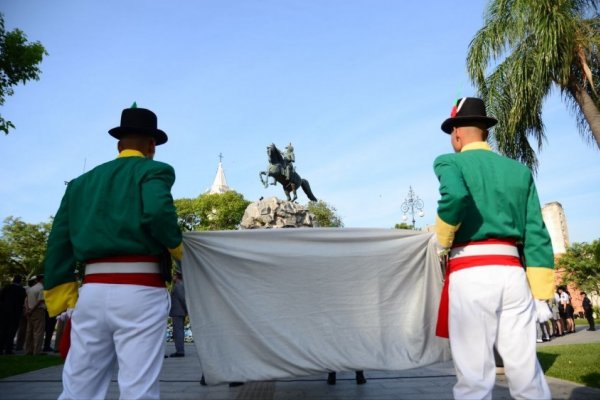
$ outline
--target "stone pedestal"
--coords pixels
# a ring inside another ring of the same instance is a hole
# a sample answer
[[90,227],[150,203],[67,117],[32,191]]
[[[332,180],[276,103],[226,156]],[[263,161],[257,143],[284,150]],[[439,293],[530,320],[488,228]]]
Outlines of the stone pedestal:
[[318,224],[313,214],[311,214],[305,206],[291,202],[282,200],[275,197],[271,197],[250,204],[246,209],[240,225],[240,229],[254,229],[287,228],[318,227]]

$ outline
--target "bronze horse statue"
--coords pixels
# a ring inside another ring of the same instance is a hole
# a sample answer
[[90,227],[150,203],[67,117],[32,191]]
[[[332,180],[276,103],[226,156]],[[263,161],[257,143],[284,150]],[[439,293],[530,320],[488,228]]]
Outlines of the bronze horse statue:
[[317,201],[311,190],[309,183],[306,179],[302,179],[296,172],[292,164],[294,160],[293,149],[290,144],[287,149],[286,158],[274,144],[272,144],[266,148],[269,161],[269,165],[267,171],[261,171],[259,175],[264,187],[267,188],[269,184],[269,177],[273,178],[272,186],[278,182],[282,185],[288,201],[296,201],[297,197],[297,188],[301,187],[307,196],[312,201]]

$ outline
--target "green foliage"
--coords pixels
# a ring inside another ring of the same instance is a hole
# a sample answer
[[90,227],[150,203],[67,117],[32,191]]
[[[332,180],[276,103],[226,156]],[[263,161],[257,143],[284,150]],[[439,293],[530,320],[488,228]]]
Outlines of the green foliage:
[[5,282],[9,281],[16,273],[26,277],[43,272],[43,262],[45,255],[48,236],[51,228],[51,222],[33,224],[25,223],[19,218],[15,218],[11,216],[5,219],[0,238],[0,278]]
[[538,349],[537,355],[545,375],[582,384],[588,386],[600,388],[600,365],[598,361],[600,358],[600,343],[588,343],[590,344],[568,345],[548,346]]
[[341,218],[337,213],[336,208],[322,200],[315,202],[309,202],[307,207],[310,213],[314,215],[320,227],[344,227],[343,222]]
[[394,228],[397,229],[413,230],[413,226],[410,224],[409,224],[402,222],[403,223],[399,223],[395,224]]
[[[596,0],[563,1],[549,0],[530,0],[518,1],[492,0],[488,6],[483,27],[476,34],[470,45],[467,60],[467,66],[470,77],[487,105],[488,114],[497,118],[499,122],[493,129],[491,137],[499,151],[536,169],[538,163],[534,146],[539,151],[545,138],[542,116],[543,101],[553,87],[559,88],[575,116],[581,135],[591,141],[595,137],[600,148],[600,96],[600,19]],[[530,145],[531,138],[535,142],[535,146]]]
[[556,269],[562,269],[563,271],[561,284],[565,285],[571,283],[582,290],[591,293],[600,293],[600,264],[597,258],[597,253],[600,246],[600,238],[590,243],[575,243],[567,249],[567,250],[557,261]]
[[204,194],[194,199],[175,199],[175,204],[179,218],[179,225],[183,231],[224,230],[233,230],[238,228],[245,210],[250,202],[244,199],[244,196],[232,190],[222,194]]
[[[24,84],[30,80],[39,80],[40,69],[38,67],[42,60],[44,55],[48,54],[40,42],[27,43],[27,37],[19,28],[9,32],[5,31],[3,15],[0,12],[0,107],[4,104],[6,96],[10,96],[14,94],[13,87],[20,83]],[[7,134],[11,128],[15,128],[14,124],[0,116],[0,130]]]

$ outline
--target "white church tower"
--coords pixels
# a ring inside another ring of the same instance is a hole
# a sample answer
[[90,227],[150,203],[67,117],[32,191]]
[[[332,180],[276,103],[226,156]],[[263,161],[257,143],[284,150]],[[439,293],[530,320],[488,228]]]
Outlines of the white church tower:
[[543,219],[549,233],[551,240],[553,249],[555,256],[565,253],[570,244],[567,221],[563,206],[558,202],[551,202],[544,205],[542,209],[542,213]]
[[217,171],[212,185],[210,189],[205,193],[212,194],[221,194],[231,190],[228,185],[225,176],[222,165],[222,158],[223,158],[222,154],[219,154],[219,161]]

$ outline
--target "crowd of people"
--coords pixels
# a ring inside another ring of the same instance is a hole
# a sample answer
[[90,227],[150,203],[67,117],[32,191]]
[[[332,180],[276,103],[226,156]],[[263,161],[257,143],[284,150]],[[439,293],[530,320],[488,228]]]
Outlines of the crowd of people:
[[0,293],[1,315],[2,323],[0,329],[1,354],[11,355],[16,351],[24,351],[26,355],[44,355],[50,352],[57,352],[64,328],[64,321],[56,317],[51,317],[48,313],[44,298],[44,275],[40,274],[29,279],[26,286],[23,286],[22,276],[18,275],[14,277],[12,283],[4,287]]
[[[540,343],[550,341],[552,338],[564,336],[568,334],[576,332],[575,325],[575,311],[572,300],[571,294],[565,286],[558,286],[553,298],[545,302],[551,312],[549,319],[545,321],[538,321],[538,329],[537,342]],[[595,331],[595,325],[593,317],[593,311],[591,303],[585,292],[579,292],[583,299],[582,301],[583,315],[587,320],[589,324],[588,330]]]
[[[43,288],[44,275],[40,274],[29,279],[27,285],[23,286],[23,279],[21,275],[14,276],[12,282],[1,289],[0,294],[0,355],[11,355],[18,351],[23,351],[27,355],[45,355],[49,353],[58,353],[67,319],[65,315],[60,314],[54,317],[49,316],[43,295]],[[174,276],[171,294],[171,306],[169,314],[173,328],[173,339],[177,350],[170,357],[185,357],[184,340],[184,321],[188,314],[183,283],[183,276],[180,270],[177,270]]]

